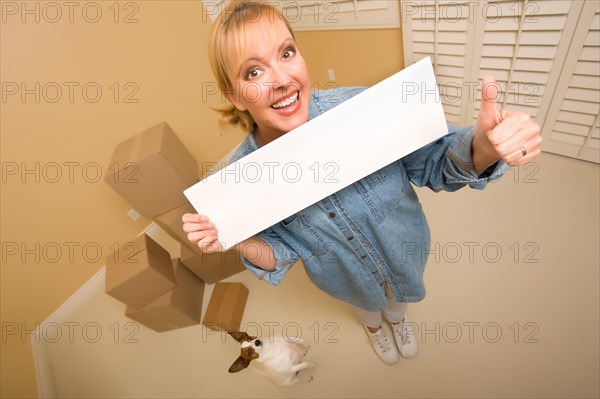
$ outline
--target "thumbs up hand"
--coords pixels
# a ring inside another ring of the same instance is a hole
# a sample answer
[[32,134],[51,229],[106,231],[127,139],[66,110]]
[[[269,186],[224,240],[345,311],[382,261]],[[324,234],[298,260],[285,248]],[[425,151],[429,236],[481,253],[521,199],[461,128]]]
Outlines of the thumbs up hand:
[[502,160],[511,166],[524,164],[533,160],[541,153],[541,146],[542,138],[540,134],[540,127],[526,113],[498,109],[496,102],[498,95],[498,85],[493,77],[485,76],[482,81],[482,101],[478,118],[475,125],[475,131],[472,146],[472,159],[475,172],[479,175],[488,167],[497,161]]

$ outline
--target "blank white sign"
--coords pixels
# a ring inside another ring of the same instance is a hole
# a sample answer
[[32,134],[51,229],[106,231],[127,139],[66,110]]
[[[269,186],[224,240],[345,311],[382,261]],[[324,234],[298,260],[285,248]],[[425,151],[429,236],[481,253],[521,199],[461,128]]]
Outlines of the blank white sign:
[[219,240],[226,249],[244,240],[435,140],[448,133],[447,127],[430,58],[425,58],[377,84],[206,178],[183,192],[198,213],[208,216],[219,231]]

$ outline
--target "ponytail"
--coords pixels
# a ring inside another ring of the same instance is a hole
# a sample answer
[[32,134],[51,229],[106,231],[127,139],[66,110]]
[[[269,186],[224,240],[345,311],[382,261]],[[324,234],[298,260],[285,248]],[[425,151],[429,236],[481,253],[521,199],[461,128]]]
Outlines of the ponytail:
[[245,132],[250,132],[254,129],[255,125],[255,121],[254,120],[248,111],[241,111],[236,108],[233,104],[229,104],[228,108],[220,109],[215,109],[219,114],[219,120],[220,126],[228,125],[233,127],[238,126]]

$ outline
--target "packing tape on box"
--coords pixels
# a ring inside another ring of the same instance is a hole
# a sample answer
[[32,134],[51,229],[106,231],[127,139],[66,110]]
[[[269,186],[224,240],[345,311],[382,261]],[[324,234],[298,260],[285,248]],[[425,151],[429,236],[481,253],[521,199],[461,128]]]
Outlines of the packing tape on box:
[[198,213],[208,216],[219,231],[219,240],[225,248],[229,248],[412,152],[445,135],[448,131],[430,58],[425,58],[377,84],[213,174],[183,192]]

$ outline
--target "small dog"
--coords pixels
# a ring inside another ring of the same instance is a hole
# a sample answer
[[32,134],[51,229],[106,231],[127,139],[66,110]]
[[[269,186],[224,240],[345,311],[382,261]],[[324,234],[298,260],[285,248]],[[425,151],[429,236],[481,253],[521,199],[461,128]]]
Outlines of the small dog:
[[256,337],[250,336],[244,332],[235,331],[229,333],[233,338],[241,344],[241,354],[229,368],[230,373],[237,372],[248,367],[251,361],[255,360],[254,369],[257,373],[267,378],[276,385],[281,386],[288,386],[296,384],[298,382],[309,382],[313,380],[312,376],[299,375],[299,371],[309,368],[313,368],[316,365],[312,362],[302,361],[309,348],[305,346],[303,340],[299,338],[288,340],[282,336],[278,335],[273,337],[267,341],[261,340]]

